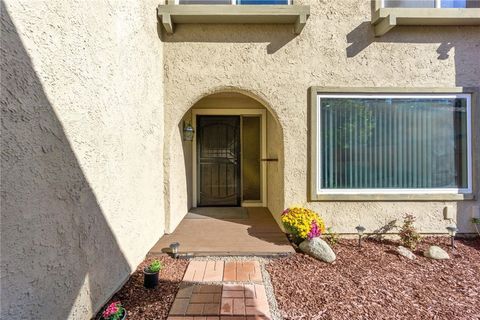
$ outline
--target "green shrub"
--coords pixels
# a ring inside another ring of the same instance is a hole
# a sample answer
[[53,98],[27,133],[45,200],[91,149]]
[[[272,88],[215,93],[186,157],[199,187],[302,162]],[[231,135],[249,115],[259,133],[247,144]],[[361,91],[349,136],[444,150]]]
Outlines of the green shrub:
[[472,218],[472,223],[475,224],[480,225],[480,218]]
[[151,262],[147,269],[149,273],[156,273],[160,271],[163,267],[162,263],[158,260],[153,260],[155,261]]
[[328,227],[325,234],[324,235],[325,241],[327,241],[332,246],[338,243],[339,237],[337,233],[333,232],[332,228],[330,227]]
[[402,245],[407,248],[414,250],[419,242],[421,238],[419,233],[417,231],[413,224],[416,220],[414,216],[410,214],[406,214],[404,217],[404,222],[400,230],[399,235],[400,236]]

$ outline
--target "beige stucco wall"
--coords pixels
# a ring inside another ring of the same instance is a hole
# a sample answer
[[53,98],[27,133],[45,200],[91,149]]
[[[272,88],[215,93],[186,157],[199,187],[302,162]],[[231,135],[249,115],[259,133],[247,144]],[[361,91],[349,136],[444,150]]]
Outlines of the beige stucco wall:
[[[459,226],[462,232],[474,231],[468,222],[473,204],[478,206],[478,201],[455,202],[438,201],[428,202],[308,202],[308,88],[312,86],[377,87],[447,87],[480,85],[480,26],[450,27],[397,27],[381,38],[375,38],[370,24],[371,10],[369,1],[348,0],[332,1],[298,0],[298,4],[310,4],[311,15],[303,32],[295,38],[291,26],[281,25],[177,25],[174,35],[162,35],[165,47],[165,164],[168,202],[166,214],[172,217],[166,228],[171,231],[184,215],[186,204],[185,195],[177,188],[183,172],[173,164],[179,160],[181,145],[176,127],[184,113],[203,97],[211,93],[232,89],[251,94],[264,103],[278,120],[283,130],[284,156],[285,160],[283,170],[284,198],[272,204],[273,198],[268,202],[278,220],[281,206],[299,204],[315,209],[335,231],[343,233],[355,232],[354,227],[361,222],[369,232],[377,230],[392,220],[401,218],[404,213],[414,213],[418,219],[417,224],[422,232],[444,232],[448,222],[442,219],[443,207],[448,204],[458,209]],[[475,126],[473,135],[480,136],[480,126]],[[474,180],[478,180],[479,165],[477,161]],[[478,138],[473,151],[479,153]],[[476,120],[480,113],[476,110]],[[277,184],[273,178],[270,183]]]
[[285,163],[283,147],[283,133],[278,121],[271,113],[267,113],[267,158],[272,159],[278,159],[278,161],[267,162],[267,205],[270,212],[276,213],[273,215],[281,227],[280,214],[284,209],[284,200],[285,196],[284,191],[283,169]]
[[163,197],[163,45],[158,36],[155,8],[160,1],[101,0],[97,1],[49,0],[9,0],[1,3],[1,105],[2,109],[1,186],[1,319],[88,319],[122,283],[164,232]]

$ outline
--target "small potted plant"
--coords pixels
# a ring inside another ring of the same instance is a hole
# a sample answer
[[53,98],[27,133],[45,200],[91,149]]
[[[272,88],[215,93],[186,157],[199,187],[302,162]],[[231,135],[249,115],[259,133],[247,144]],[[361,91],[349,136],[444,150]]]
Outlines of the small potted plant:
[[147,288],[154,288],[158,285],[159,279],[159,273],[160,271],[163,267],[162,263],[158,260],[154,260],[154,261],[150,263],[147,267],[144,268],[144,287]]
[[127,318],[127,312],[125,308],[121,305],[120,301],[119,301],[111,303],[103,312],[102,315],[102,319],[107,320],[123,320]]

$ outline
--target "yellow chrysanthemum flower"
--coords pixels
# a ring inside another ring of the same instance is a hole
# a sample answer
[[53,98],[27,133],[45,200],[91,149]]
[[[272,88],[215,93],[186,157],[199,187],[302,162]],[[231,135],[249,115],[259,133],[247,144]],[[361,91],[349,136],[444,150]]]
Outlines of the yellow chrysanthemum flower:
[[323,221],[318,214],[311,210],[306,208],[300,207],[292,207],[285,210],[282,215],[281,220],[285,227],[288,232],[294,235],[299,238],[303,239],[312,238],[321,235],[325,230],[325,225]]

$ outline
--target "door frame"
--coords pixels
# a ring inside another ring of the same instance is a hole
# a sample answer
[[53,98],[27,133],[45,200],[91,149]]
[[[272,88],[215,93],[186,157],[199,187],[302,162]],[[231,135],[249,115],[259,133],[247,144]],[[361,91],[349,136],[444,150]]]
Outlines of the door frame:
[[[198,207],[198,202],[197,191],[199,187],[199,182],[197,176],[197,115],[228,116],[260,116],[261,120],[261,158],[263,159],[267,157],[266,120],[266,109],[192,109],[192,125],[195,131],[192,143],[192,207]],[[251,201],[243,201],[243,175],[242,160],[240,164],[240,173],[241,186],[240,190],[241,194],[241,199],[240,203],[242,207],[266,207],[267,203],[267,186],[266,182],[267,178],[267,169],[266,162],[261,160],[261,175],[260,179],[261,187],[261,199],[259,202]],[[241,159],[243,159],[243,151],[242,153],[243,142],[241,138]],[[240,123],[240,137],[242,130],[242,123]]]

